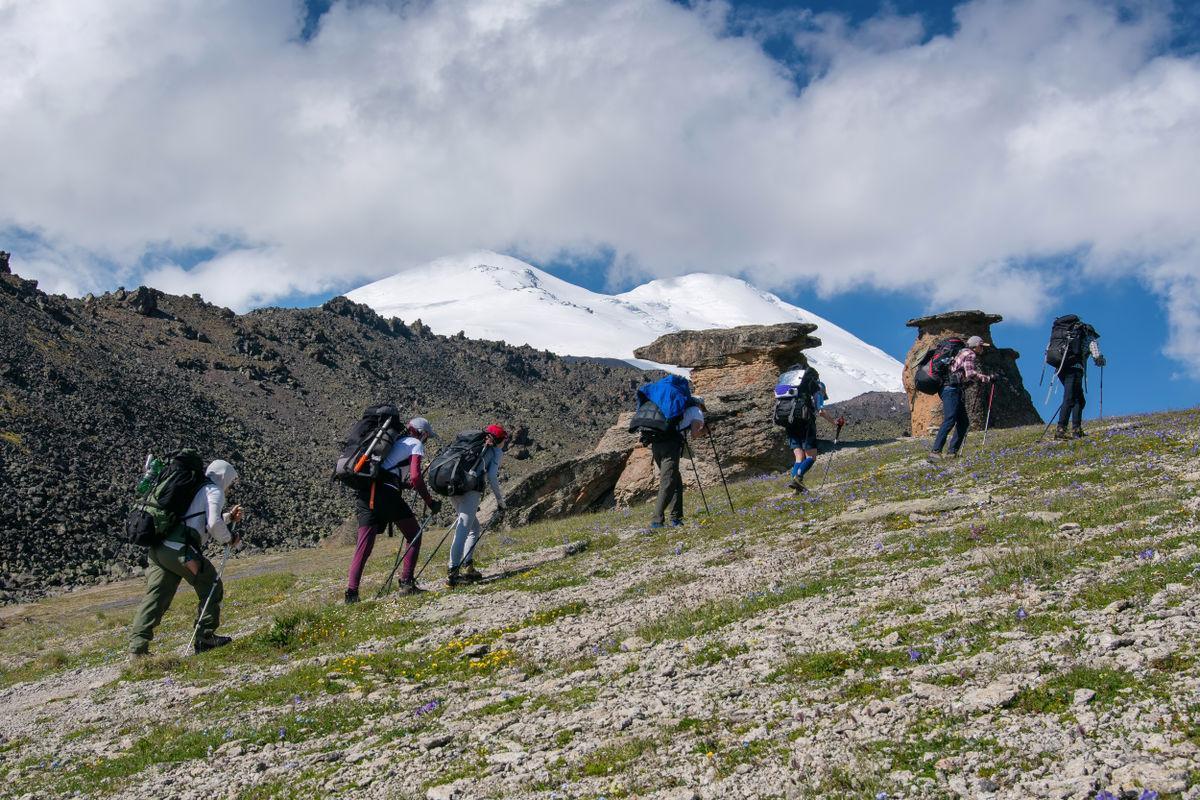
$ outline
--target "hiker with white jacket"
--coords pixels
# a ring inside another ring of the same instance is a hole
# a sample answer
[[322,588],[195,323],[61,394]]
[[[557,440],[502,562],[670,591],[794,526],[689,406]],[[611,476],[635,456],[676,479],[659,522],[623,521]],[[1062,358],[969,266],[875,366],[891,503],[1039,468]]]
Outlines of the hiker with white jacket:
[[[481,534],[481,527],[477,515],[483,496],[481,491],[469,490],[460,494],[448,496],[457,514],[455,522],[454,537],[450,552],[447,586],[452,588],[462,584],[481,580],[483,576],[473,565],[473,556],[476,544]],[[501,445],[507,437],[507,431],[499,424],[491,424],[484,429],[485,439],[480,464],[484,476],[497,501],[496,513],[502,513],[506,508],[504,498],[499,484],[498,471],[503,455]]]
[[204,608],[193,645],[196,653],[227,645],[232,637],[216,635],[215,630],[219,626],[223,587],[214,565],[204,556],[204,547],[210,540],[236,547],[241,541],[228,527],[242,518],[242,509],[237,504],[225,513],[227,493],[238,476],[236,469],[227,461],[215,460],[206,469],[207,481],[198,489],[185,513],[182,524],[149,549],[148,556],[146,596],[133,622],[129,650],[132,658],[147,655],[154,631],[169,608],[181,580],[193,588],[198,598],[198,612]]

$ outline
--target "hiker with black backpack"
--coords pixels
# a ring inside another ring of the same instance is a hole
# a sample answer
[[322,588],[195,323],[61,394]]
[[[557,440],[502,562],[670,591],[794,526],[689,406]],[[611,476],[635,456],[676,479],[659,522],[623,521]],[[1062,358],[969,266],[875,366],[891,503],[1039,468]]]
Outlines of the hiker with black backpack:
[[416,594],[419,590],[413,577],[420,547],[419,535],[422,529],[412,510],[402,496],[402,489],[412,489],[420,496],[432,515],[441,509],[441,502],[433,498],[424,481],[421,465],[425,455],[425,441],[436,436],[430,423],[425,418],[417,417],[409,421],[403,435],[395,441],[381,458],[374,479],[356,486],[357,545],[349,568],[345,601],[348,605],[358,602],[361,577],[378,535],[391,523],[399,528],[408,546],[403,561],[399,590],[403,594]]
[[818,415],[837,427],[838,421],[823,409],[827,398],[827,389],[814,368],[797,365],[790,367],[777,380],[773,421],[784,428],[789,446],[793,450],[794,462],[790,471],[791,479],[789,486],[798,493],[806,491],[803,481],[805,475],[814,464],[818,455],[816,420]]
[[[1056,318],[1053,323],[1050,340],[1046,353],[1046,363],[1055,368],[1055,373],[1062,385],[1063,400],[1058,413],[1058,422],[1054,439],[1082,438],[1085,434],[1082,429],[1082,414],[1086,404],[1085,389],[1087,361],[1089,357],[1102,369],[1107,361],[1100,351],[1097,341],[1099,335],[1093,326],[1083,322],[1077,315],[1070,314]],[[1068,434],[1068,421],[1072,431]]]
[[475,567],[473,561],[474,552],[482,531],[477,515],[486,483],[496,498],[498,515],[507,509],[499,483],[498,470],[503,457],[501,446],[507,437],[507,432],[500,424],[491,424],[481,431],[465,431],[431,463],[429,481],[435,492],[446,493],[457,514],[454,524],[454,537],[451,545],[446,583],[449,588],[481,580],[483,576]]
[[660,486],[654,513],[650,525],[651,529],[663,529],[669,507],[671,527],[683,525],[684,511],[681,460],[687,437],[701,438],[707,434],[704,417],[702,399],[692,395],[688,380],[678,375],[670,375],[637,389],[637,408],[628,429],[639,434],[641,443],[650,447],[653,460],[659,472]]
[[236,469],[227,461],[215,460],[201,473],[199,455],[192,449],[175,454],[158,479],[158,489],[131,513],[126,529],[132,529],[139,514],[148,516],[171,504],[169,500],[160,504],[158,500],[170,492],[187,494],[191,499],[174,524],[156,541],[148,542],[146,596],[134,619],[129,646],[131,659],[147,655],[154,631],[171,604],[180,582],[184,581],[195,590],[198,600],[198,619],[192,644],[196,653],[227,645],[232,638],[214,633],[220,622],[220,607],[223,597],[223,586],[216,568],[204,554],[204,547],[210,539],[236,549],[241,540],[228,526],[240,521],[244,512],[238,504],[225,512],[227,492],[238,476]]
[[[959,340],[949,340],[958,343],[959,347],[945,370],[945,380],[939,392],[943,407],[943,422],[938,431],[927,459],[931,463],[935,463],[942,458],[942,450],[951,429],[954,428],[954,435],[949,444],[948,457],[957,457],[968,430],[970,422],[964,394],[966,386],[971,382],[986,384],[992,382],[992,377],[979,371],[977,360],[989,346],[979,335],[972,335],[964,344]],[[937,362],[946,355],[935,355],[932,361]],[[942,345],[934,353],[944,351]]]

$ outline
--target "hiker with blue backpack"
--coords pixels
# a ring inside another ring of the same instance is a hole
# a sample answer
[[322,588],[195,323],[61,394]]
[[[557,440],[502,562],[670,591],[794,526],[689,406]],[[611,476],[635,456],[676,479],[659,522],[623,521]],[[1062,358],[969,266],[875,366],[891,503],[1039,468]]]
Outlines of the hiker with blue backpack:
[[824,418],[839,429],[844,422],[834,418],[823,408],[827,398],[827,389],[814,368],[797,364],[785,371],[777,380],[773,421],[784,428],[789,446],[793,451],[794,461],[790,471],[791,479],[789,486],[798,493],[806,491],[804,484],[804,476],[814,465],[818,454],[816,421],[818,416]]
[[[942,457],[942,450],[952,428],[955,433],[949,443],[947,455],[952,458],[957,457],[968,430],[970,422],[964,392],[969,383],[976,382],[986,385],[992,381],[992,376],[979,372],[978,359],[989,345],[979,335],[973,335],[964,343],[959,339],[951,339],[944,342],[934,351],[928,369],[941,382],[940,395],[943,407],[943,421],[936,435],[927,460],[931,463],[937,463]],[[948,361],[948,365],[940,366]]]
[[[127,522],[127,531],[133,534],[139,525],[143,526],[141,540],[130,537],[133,543],[147,546],[147,592],[133,622],[129,646],[130,659],[147,656],[154,631],[169,608],[181,581],[192,587],[198,597],[197,623],[193,634],[192,649],[197,653],[228,645],[232,638],[214,633],[219,625],[223,586],[217,570],[203,552],[210,539],[235,549],[241,540],[229,527],[242,519],[243,511],[238,504],[225,512],[227,493],[239,475],[233,465],[223,460],[214,460],[204,470],[197,451],[186,449],[172,456],[161,472],[143,480],[153,484],[134,507]],[[169,518],[167,529],[151,533],[155,527],[154,518]],[[178,505],[178,512],[167,509]]]
[[507,432],[500,424],[492,424],[480,431],[468,431],[460,434],[430,465],[429,481],[434,491],[447,495],[457,514],[454,524],[446,584],[450,588],[482,580],[483,576],[475,567],[473,561],[474,552],[482,531],[477,515],[483,496],[485,485],[490,488],[497,501],[496,514],[507,509],[499,483],[498,470],[503,457],[502,443],[507,439]]
[[[399,528],[407,544],[399,587],[401,594],[414,594],[420,591],[415,582],[414,571],[419,552],[422,528],[402,494],[402,489],[412,489],[419,495],[433,515],[441,509],[441,502],[433,498],[424,480],[421,467],[425,454],[425,443],[436,435],[429,421],[422,417],[414,417],[377,460],[377,469],[372,471],[372,478],[356,484],[357,545],[349,568],[345,599],[346,605],[358,602],[361,577],[377,536],[391,523]],[[371,460],[373,452],[380,450],[378,440],[387,443],[398,426],[394,407],[385,407],[386,412],[380,414],[383,434],[377,434],[359,459],[364,463]],[[379,409],[369,409],[363,420],[370,420],[369,414]]]
[[683,525],[684,516],[683,483],[680,464],[688,435],[699,439],[707,435],[703,410],[703,399],[692,395],[689,380],[677,375],[669,375],[637,390],[637,409],[629,424],[629,431],[639,433],[641,443],[650,447],[653,460],[659,472],[660,487],[654,513],[650,525],[653,530],[663,528],[669,511],[671,527]]

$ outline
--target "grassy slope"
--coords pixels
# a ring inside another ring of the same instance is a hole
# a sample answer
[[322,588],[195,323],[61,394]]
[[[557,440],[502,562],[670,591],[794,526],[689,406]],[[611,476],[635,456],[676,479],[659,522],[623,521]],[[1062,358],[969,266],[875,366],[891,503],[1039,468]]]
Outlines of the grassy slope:
[[[266,764],[235,796],[326,796],[333,785],[361,785],[365,796],[424,796],[425,788],[461,780],[478,796],[626,796],[673,785],[722,785],[772,797],[793,783],[803,796],[939,797],[986,779],[1006,791],[1062,772],[1064,755],[1033,746],[1055,735],[1092,755],[1100,774],[1078,779],[1083,792],[1102,788],[1118,743],[1142,756],[1199,769],[1200,666],[1195,638],[1156,622],[1196,614],[1199,412],[1113,420],[1083,443],[1034,444],[1035,428],[991,433],[986,452],[974,433],[963,458],[938,469],[924,464],[920,440],[839,454],[827,489],[793,500],[778,479],[751,479],[730,487],[738,510],[701,514],[683,529],[649,536],[639,528],[647,510],[615,511],[495,535],[481,557],[512,575],[449,595],[439,592],[348,607],[337,605],[349,551],[329,548],[239,562],[231,572],[225,617],[235,645],[184,661],[165,656],[130,671],[119,653],[139,586],[127,583],[51,600],[6,615],[0,634],[0,705],[44,691],[46,704],[0,721],[6,791],[138,796],[163,775],[220,771],[214,750]],[[829,522],[841,513],[950,492],[989,492],[989,505],[942,513],[892,513],[872,522]],[[161,630],[160,653],[184,640],[192,600],[181,596]],[[992,707],[972,709],[961,702],[970,692],[1000,683],[1017,690]],[[364,594],[378,586],[396,548],[383,542],[368,571]],[[531,754],[516,768],[496,756],[516,747]],[[1137,643],[1116,651],[1103,636],[1128,632]],[[563,557],[561,543],[588,540],[582,553]],[[1073,704],[1079,687],[1097,692],[1089,704]],[[356,745],[369,746],[370,760],[349,758]],[[454,738],[445,746],[419,744],[444,733]],[[1077,534],[1058,531],[1068,520],[1083,526]]]

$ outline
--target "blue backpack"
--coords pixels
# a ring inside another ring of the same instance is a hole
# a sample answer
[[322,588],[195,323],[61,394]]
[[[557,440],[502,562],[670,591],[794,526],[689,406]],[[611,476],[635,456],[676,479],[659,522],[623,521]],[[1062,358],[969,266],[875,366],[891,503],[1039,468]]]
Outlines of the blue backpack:
[[637,392],[637,409],[629,424],[629,432],[639,433],[642,444],[669,441],[680,437],[678,426],[687,408],[696,404],[686,379],[676,375],[669,375],[659,380],[641,387]]

